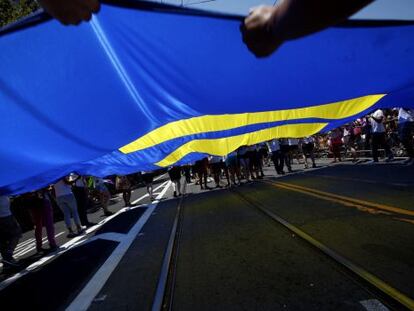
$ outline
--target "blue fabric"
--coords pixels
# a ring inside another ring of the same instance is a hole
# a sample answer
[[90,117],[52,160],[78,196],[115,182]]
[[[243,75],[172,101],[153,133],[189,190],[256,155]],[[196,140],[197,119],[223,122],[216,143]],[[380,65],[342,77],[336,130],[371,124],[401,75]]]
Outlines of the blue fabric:
[[[144,11],[105,4],[94,22],[75,27],[63,27],[53,20],[1,36],[0,41],[0,164],[0,193],[11,194],[38,189],[73,171],[98,176],[103,176],[116,173],[122,174],[159,168],[155,163],[189,140],[197,138],[218,138],[246,133],[276,125],[269,123],[242,127],[226,131],[204,133],[177,138],[147,149],[128,154],[121,153],[118,149],[154,129],[169,122],[204,115],[268,111],[325,104],[372,94],[389,94],[373,107],[414,106],[414,25],[334,27],[314,35],[284,44],[279,51],[270,58],[258,60],[247,51],[241,40],[239,29],[240,21],[220,17]],[[325,131],[359,116],[341,120],[322,120],[329,123]],[[202,155],[196,153],[185,156],[181,163],[197,159]]]

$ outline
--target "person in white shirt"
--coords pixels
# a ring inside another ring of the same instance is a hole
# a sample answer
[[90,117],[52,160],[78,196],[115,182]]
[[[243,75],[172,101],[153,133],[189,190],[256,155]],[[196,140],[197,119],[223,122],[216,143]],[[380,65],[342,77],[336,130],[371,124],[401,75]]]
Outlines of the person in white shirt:
[[384,119],[384,115],[383,110],[379,109],[374,112],[371,116],[369,120],[371,125],[372,135],[372,153],[374,162],[378,162],[378,155],[379,157],[378,151],[379,147],[383,147],[385,150],[387,158],[388,157],[387,161],[391,161],[393,159],[393,155],[389,146],[386,141],[386,134],[385,127],[383,123]]
[[283,168],[284,164],[284,156],[281,150],[279,140],[277,139],[273,139],[267,143],[269,151],[271,155],[271,159],[274,164],[275,169],[278,175],[279,174],[284,174]]
[[414,164],[414,148],[413,143],[414,121],[414,111],[410,109],[404,108],[399,108],[398,113],[398,131],[400,139],[403,144],[407,154],[408,158],[405,162],[405,164]]
[[21,236],[21,230],[20,226],[12,214],[10,208],[10,200],[8,196],[0,196],[0,254],[2,257],[3,269],[7,270],[19,267],[19,263],[14,259],[13,254],[16,247]]
[[77,234],[83,234],[84,230],[81,224],[78,212],[76,199],[72,191],[71,184],[66,177],[64,177],[54,184],[54,188],[56,197],[57,204],[62,211],[64,215],[64,219],[68,232],[67,238],[71,238],[77,236],[72,227],[72,222],[71,218],[73,217],[74,222],[77,228]]

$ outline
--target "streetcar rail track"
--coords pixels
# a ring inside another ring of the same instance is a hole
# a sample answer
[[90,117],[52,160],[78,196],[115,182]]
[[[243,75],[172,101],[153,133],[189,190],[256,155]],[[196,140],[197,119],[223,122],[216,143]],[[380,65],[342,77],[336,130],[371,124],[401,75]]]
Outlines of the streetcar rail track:
[[[350,272],[361,281],[379,293],[378,297],[385,304],[392,309],[410,310],[414,310],[414,300],[411,298],[400,292],[376,276],[367,271],[322,243],[292,224],[287,221],[255,200],[248,197],[237,190],[232,190],[233,193],[271,219],[283,226],[291,232],[321,252],[336,263]],[[272,184],[272,182],[264,182],[264,184]]]
[[161,270],[152,306],[152,311],[161,311],[172,310],[173,306],[175,285],[177,268],[177,264],[180,244],[180,240],[182,233],[183,203],[183,197],[181,197],[178,204],[174,220],[166,250],[164,256]]

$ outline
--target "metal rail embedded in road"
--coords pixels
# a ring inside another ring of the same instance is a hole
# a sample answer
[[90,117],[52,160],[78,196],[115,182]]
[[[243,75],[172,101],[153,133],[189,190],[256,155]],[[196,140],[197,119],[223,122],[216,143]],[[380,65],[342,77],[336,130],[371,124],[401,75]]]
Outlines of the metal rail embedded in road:
[[402,309],[414,310],[414,300],[400,292],[374,275],[365,270],[361,267],[347,259],[325,245],[290,223],[265,207],[261,203],[249,198],[237,190],[233,190],[232,192],[237,195],[250,205],[257,209],[270,218],[283,226],[326,255],[339,265],[344,267],[354,275],[358,277],[360,280],[381,293],[387,300],[381,299],[385,304],[394,306],[395,304]]
[[183,197],[181,197],[179,201],[173,225],[167,247],[165,252],[157,287],[152,306],[152,311],[171,310],[173,305],[177,261],[180,242],[180,238],[182,233],[182,207]]

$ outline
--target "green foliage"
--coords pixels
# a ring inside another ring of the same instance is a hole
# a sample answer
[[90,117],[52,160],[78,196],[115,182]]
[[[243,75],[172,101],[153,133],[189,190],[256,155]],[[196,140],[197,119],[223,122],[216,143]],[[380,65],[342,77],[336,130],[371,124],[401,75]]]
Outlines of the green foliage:
[[0,27],[1,27],[18,20],[23,17],[26,16],[40,8],[39,4],[35,1],[31,0],[21,0],[17,1],[5,0],[0,0]]

